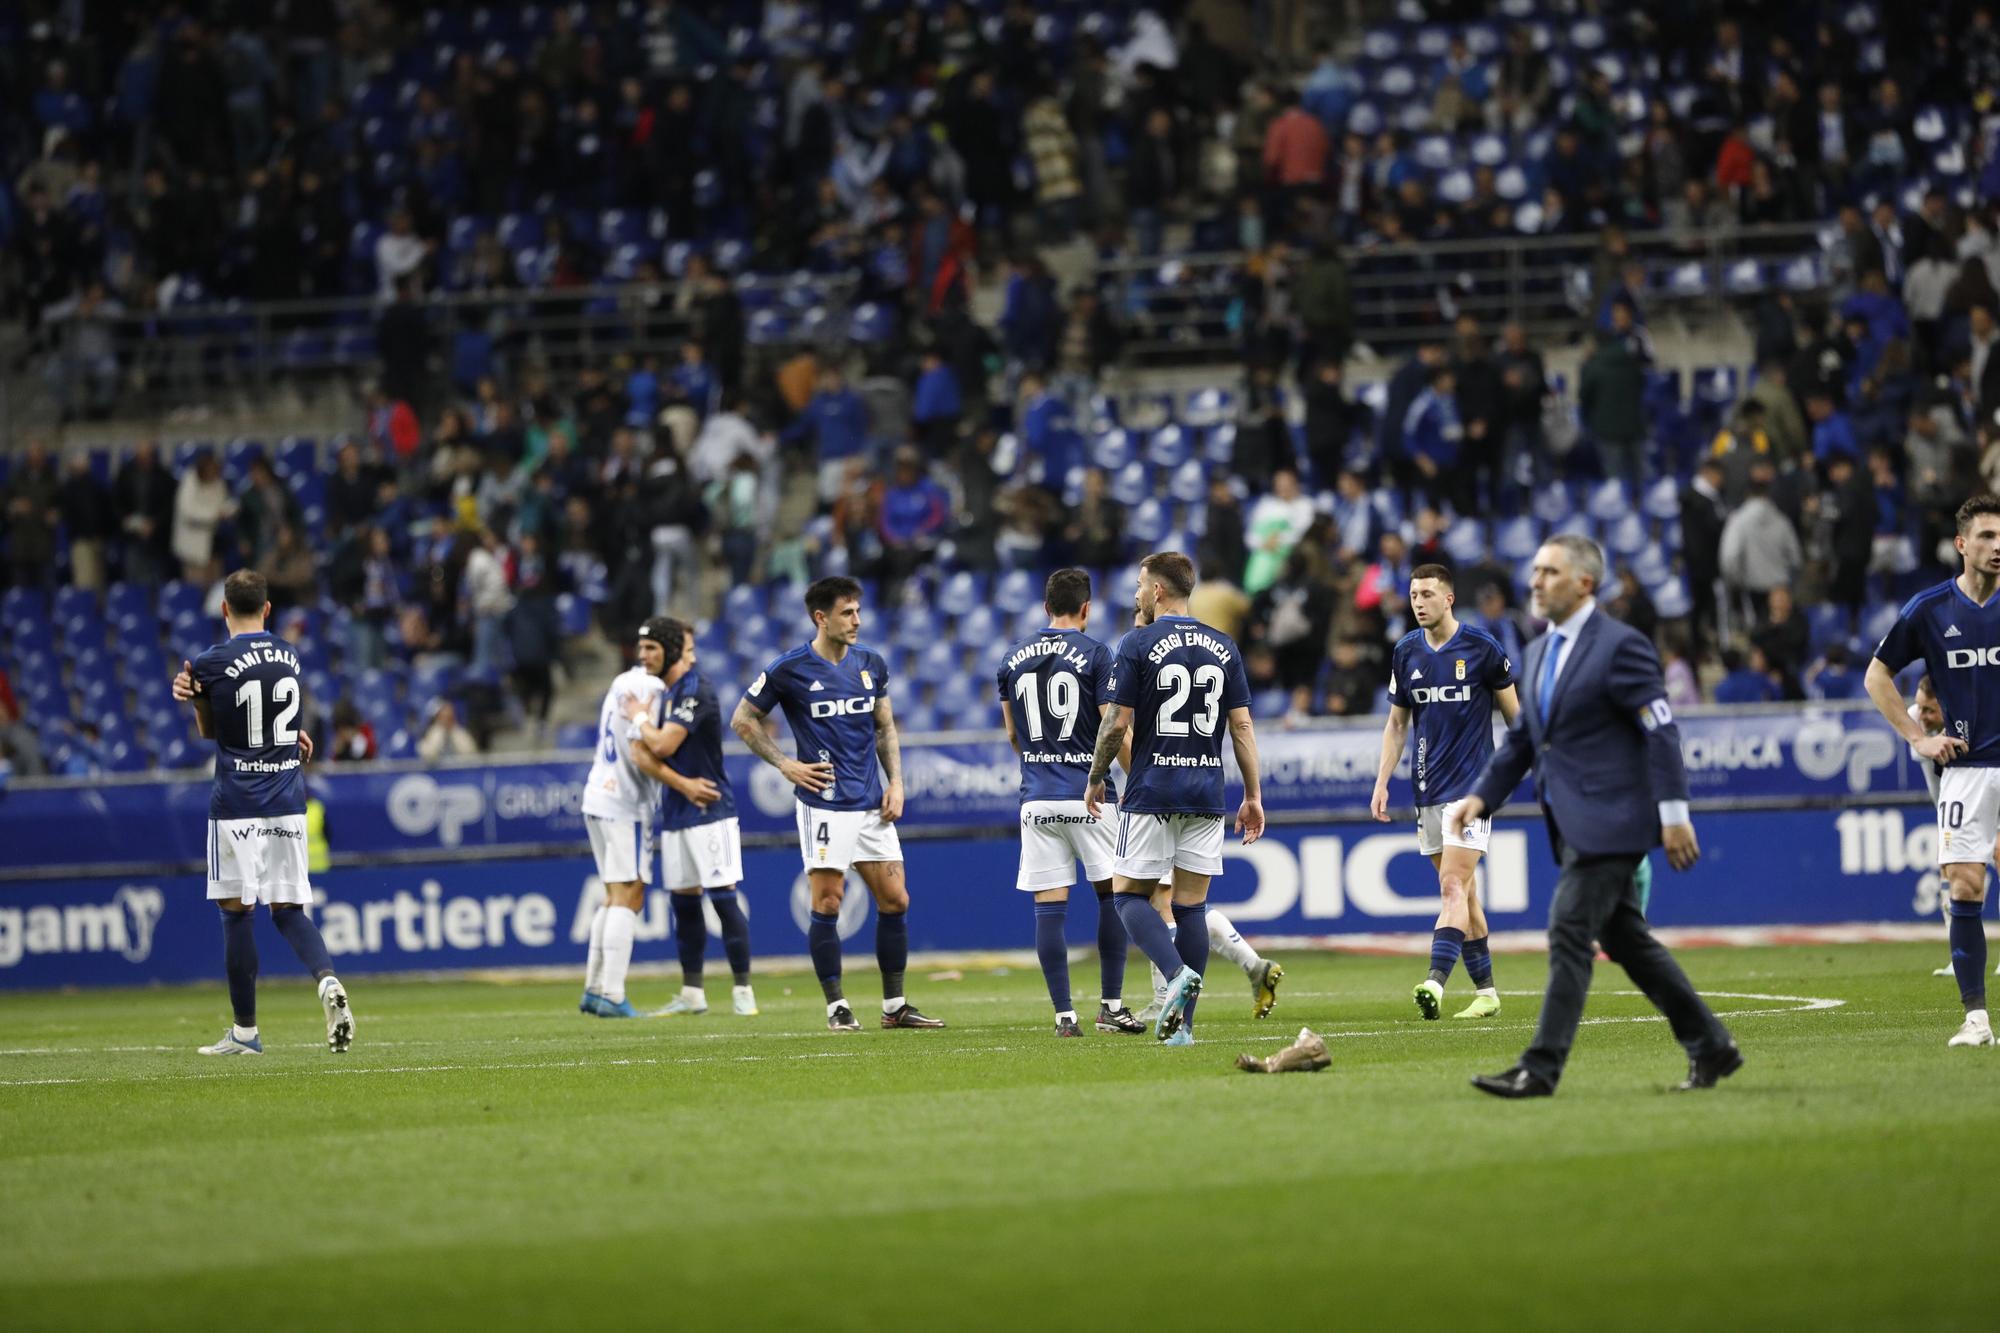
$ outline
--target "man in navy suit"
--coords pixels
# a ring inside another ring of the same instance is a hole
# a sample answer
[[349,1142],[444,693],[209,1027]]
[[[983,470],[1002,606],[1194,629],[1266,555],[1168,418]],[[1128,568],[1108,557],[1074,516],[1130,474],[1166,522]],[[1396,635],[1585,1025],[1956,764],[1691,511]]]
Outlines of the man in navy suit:
[[1532,567],[1533,608],[1550,626],[1528,649],[1521,679],[1522,707],[1476,786],[1447,816],[1453,830],[1502,806],[1531,767],[1561,870],[1549,916],[1550,972],[1537,1032],[1514,1069],[1473,1079],[1474,1086],[1499,1097],[1550,1096],[1559,1081],[1580,1021],[1599,943],[1667,1019],[1691,1060],[1683,1090],[1711,1087],[1743,1064],[1739,1049],[1646,923],[1633,873],[1650,848],[1663,842],[1670,866],[1685,871],[1700,853],[1690,816],[1678,731],[1667,703],[1658,653],[1643,635],[1594,608],[1604,571],[1602,551],[1585,537],[1562,534],[1540,547]]

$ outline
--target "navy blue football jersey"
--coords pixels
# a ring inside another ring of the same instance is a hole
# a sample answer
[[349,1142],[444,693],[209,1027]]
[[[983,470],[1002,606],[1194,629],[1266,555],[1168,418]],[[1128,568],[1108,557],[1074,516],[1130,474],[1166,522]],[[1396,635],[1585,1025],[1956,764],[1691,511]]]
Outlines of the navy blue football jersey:
[[708,779],[721,795],[703,811],[674,791],[663,787],[663,827],[668,830],[688,829],[737,815],[733,792],[723,765],[723,724],[713,685],[695,669],[690,669],[677,684],[671,696],[662,698],[660,724],[675,723],[685,728],[688,734],[668,762],[679,775],[691,779]]
[[1494,750],[1491,718],[1497,693],[1515,683],[1511,662],[1498,640],[1485,631],[1462,623],[1443,647],[1432,649],[1422,628],[1401,638],[1392,655],[1389,702],[1413,713],[1412,782],[1419,807],[1454,801],[1471,793]]
[[876,753],[875,702],[888,694],[888,675],[883,657],[871,649],[855,645],[838,664],[821,657],[808,642],[776,659],[754,680],[745,695],[763,713],[782,707],[802,762],[829,762],[834,766],[835,781],[819,794],[795,787],[796,798],[811,807],[839,810],[869,809],[880,805],[884,791]]
[[1132,771],[1121,810],[1142,813],[1224,815],[1225,770],[1222,755],[1230,709],[1249,706],[1250,694],[1239,648],[1228,636],[1186,615],[1169,615],[1124,635],[1119,644],[1109,689],[1114,703],[1134,708]]
[[1952,766],[2000,767],[2000,594],[1982,607],[1972,601],[1953,579],[1917,594],[1905,606],[1874,654],[1894,672],[1921,658],[1925,663],[1944,716],[1946,733],[1966,742],[1967,750]]
[[[1083,800],[1102,718],[1102,706],[1110,701],[1107,684],[1113,666],[1110,649],[1082,632],[1049,627],[1011,649],[997,672],[998,696],[1010,713],[1021,752],[1021,800]],[[1116,788],[1107,781],[1107,799],[1116,802]]]
[[208,702],[218,754],[210,804],[210,818],[221,820],[304,814],[306,807],[306,789],[296,727],[304,699],[298,657],[290,644],[265,630],[237,635],[204,651],[192,664],[192,677]]

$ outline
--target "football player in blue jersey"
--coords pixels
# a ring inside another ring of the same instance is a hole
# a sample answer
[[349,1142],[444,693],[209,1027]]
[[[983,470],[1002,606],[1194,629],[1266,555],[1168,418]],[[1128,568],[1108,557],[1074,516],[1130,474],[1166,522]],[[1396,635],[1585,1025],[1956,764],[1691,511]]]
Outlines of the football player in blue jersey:
[[1490,818],[1468,819],[1461,833],[1446,828],[1448,806],[1472,791],[1494,750],[1491,716],[1496,705],[1510,725],[1519,707],[1511,663],[1499,642],[1483,630],[1460,623],[1453,613],[1455,594],[1452,572],[1440,564],[1424,564],[1412,571],[1408,598],[1418,627],[1403,638],[1393,650],[1389,686],[1390,708],[1370,810],[1377,822],[1388,822],[1389,783],[1414,722],[1416,736],[1412,766],[1419,849],[1437,868],[1442,904],[1434,929],[1429,975],[1414,988],[1414,1002],[1426,1021],[1439,1018],[1445,984],[1461,956],[1477,990],[1471,1003],[1455,1016],[1471,1020],[1497,1015],[1501,1005],[1493,979],[1487,924],[1478,894],[1475,871],[1490,841]]
[[[1969,499],[1957,510],[1955,546],[1964,559],[1960,575],[1916,595],[1904,607],[1877,649],[1865,673],[1866,689],[1882,715],[1921,760],[1943,766],[1937,789],[1939,860],[1949,893],[1951,959],[1964,1011],[1962,1026],[1947,1042],[1950,1047],[1992,1046],[1994,1040],[1985,998],[1987,946],[1982,919],[1989,865],[2000,830],[2000,595],[2000,497],[1984,494]],[[1943,732],[1931,736],[1909,709],[1896,684],[1894,674],[1918,659],[1923,659],[1942,714]]]
[[200,735],[216,741],[217,751],[208,823],[207,897],[219,905],[225,937],[225,965],[234,1021],[217,1042],[199,1049],[203,1055],[255,1055],[263,1053],[256,1017],[257,952],[253,911],[260,900],[269,906],[275,926],[316,981],[331,1051],[348,1051],[355,1032],[354,1016],[320,933],[305,911],[314,901],[308,875],[305,765],[314,753],[310,736],[294,725],[304,703],[299,661],[291,645],[264,628],[271,612],[266,578],[253,570],[238,570],[224,581],[224,618],[230,637],[184,665],[171,686],[175,699],[192,703]]
[[[1044,585],[1048,627],[1010,649],[997,672],[1000,709],[1007,736],[1021,760],[1021,851],[1016,888],[1033,894],[1037,952],[1056,1014],[1056,1037],[1083,1036],[1071,999],[1068,952],[1064,929],[1068,897],[1078,862],[1097,896],[1101,980],[1098,1030],[1141,1035],[1146,1027],[1124,1004],[1122,994],[1129,940],[1112,895],[1113,834],[1111,818],[1092,815],[1084,806],[1092,746],[1110,700],[1106,686],[1113,666],[1109,648],[1086,635],[1091,607],[1091,577],[1082,569],[1068,568],[1054,571]],[[1115,792],[1107,790],[1107,803],[1115,803]]]
[[668,661],[680,663],[683,673],[658,702],[659,717],[649,717],[639,700],[628,705],[645,744],[667,769],[663,789],[662,884],[670,893],[675,937],[683,974],[682,992],[654,1016],[703,1015],[708,1008],[703,982],[707,931],[704,895],[715,911],[733,976],[732,1008],[739,1017],[758,1014],[752,985],[749,925],[737,892],[742,876],[741,837],[733,791],[723,766],[723,728],[713,683],[699,671],[692,628],[676,619],[662,616],[657,622]]
[[[890,704],[886,664],[880,654],[859,645],[861,585],[846,577],[828,577],[809,585],[804,599],[815,628],[814,639],[780,656],[758,675],[734,710],[731,726],[754,755],[777,768],[795,788],[797,829],[810,892],[809,950],[826,999],[829,1030],[843,1032],[861,1030],[843,992],[839,918],[847,869],[854,868],[870,891],[877,908],[877,957],[883,984],[883,1028],[943,1028],[944,1022],[922,1015],[904,996],[909,902],[895,821],[902,816],[904,796],[899,740]],[[781,706],[785,713],[800,757],[786,756],[764,726],[768,713]]]
[[[1117,908],[1133,942],[1170,978],[1157,1030],[1160,1041],[1191,1045],[1193,1016],[1210,950],[1204,910],[1210,880],[1222,870],[1225,781],[1222,745],[1227,732],[1245,787],[1234,825],[1248,845],[1262,835],[1265,823],[1247,677],[1235,641],[1186,614],[1196,575],[1192,560],[1176,551],[1150,554],[1140,564],[1134,602],[1154,623],[1121,639],[1109,687],[1115,707],[1105,715],[1094,752],[1085,800],[1090,815],[1102,815],[1108,772],[1130,733],[1132,766],[1119,818],[1113,884]],[[1176,932],[1170,933],[1149,902],[1155,885],[1171,871]]]

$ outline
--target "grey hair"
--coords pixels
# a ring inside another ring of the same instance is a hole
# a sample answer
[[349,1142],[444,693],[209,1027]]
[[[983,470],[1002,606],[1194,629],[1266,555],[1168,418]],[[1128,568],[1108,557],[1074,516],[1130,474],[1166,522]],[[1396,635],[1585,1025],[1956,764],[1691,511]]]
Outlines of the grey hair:
[[1569,557],[1575,574],[1591,578],[1593,592],[1602,590],[1605,564],[1602,548],[1591,538],[1575,533],[1559,533],[1548,538],[1543,545],[1563,549]]

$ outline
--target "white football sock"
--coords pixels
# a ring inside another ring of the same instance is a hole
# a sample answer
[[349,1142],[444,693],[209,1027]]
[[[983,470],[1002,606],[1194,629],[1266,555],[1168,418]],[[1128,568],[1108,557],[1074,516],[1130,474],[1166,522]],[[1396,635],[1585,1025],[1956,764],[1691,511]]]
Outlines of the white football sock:
[[1205,912],[1211,948],[1222,953],[1225,957],[1249,974],[1262,960],[1255,950],[1247,944],[1226,916],[1212,906]]
[[882,1013],[887,1014],[893,1014],[905,1006],[905,997],[900,996],[885,998],[882,1002]]
[[833,1016],[836,1010],[846,1006],[847,1002],[844,999],[827,1002],[827,1013],[829,1017]]
[[1156,966],[1149,966],[1153,987],[1153,998],[1157,1003],[1164,1000],[1168,987],[1168,980]]
[[258,1039],[259,1029],[255,1024],[248,1027],[232,1024],[232,1035],[240,1042],[249,1042]]
[[1066,1010],[1058,1013],[1056,1016],[1059,1021],[1066,1019],[1072,1022],[1077,1022],[1077,1013],[1073,1010]]
[[1101,1006],[1115,1012],[1125,1007],[1122,997],[1101,997]]
[[637,923],[636,913],[630,908],[611,906],[605,909],[602,931],[603,953],[601,995],[614,1004],[626,999],[625,989],[626,977],[630,964]]
[[604,926],[607,910],[607,904],[600,904],[593,914],[589,935],[586,976],[584,986],[585,992],[589,994],[601,994],[601,986],[604,964]]

